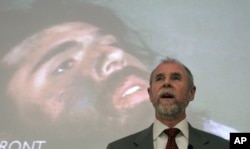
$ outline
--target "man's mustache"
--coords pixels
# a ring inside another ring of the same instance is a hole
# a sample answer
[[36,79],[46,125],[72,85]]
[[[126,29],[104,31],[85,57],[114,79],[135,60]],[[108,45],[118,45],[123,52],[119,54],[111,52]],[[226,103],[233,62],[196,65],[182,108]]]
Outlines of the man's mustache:
[[98,98],[96,102],[97,109],[102,112],[102,114],[106,113],[106,114],[114,116],[118,114],[116,110],[114,108],[112,102],[112,97],[115,93],[117,89],[118,88],[123,84],[125,83],[128,77],[129,76],[133,75],[138,77],[139,78],[143,79],[148,80],[149,73],[145,70],[142,70],[135,67],[130,66],[116,72],[111,75],[104,81],[103,81],[99,87],[96,87],[100,90],[98,93]]
[[167,88],[161,88],[159,92],[158,93],[159,98],[160,97],[165,94],[166,95],[173,95],[171,96],[175,97],[175,91],[173,89]]
[[[67,101],[73,105],[74,101],[78,101],[81,103],[77,104],[82,107],[83,106],[84,107],[90,104],[95,105],[96,103],[111,102],[112,97],[115,92],[115,90],[123,84],[128,76],[133,75],[138,76],[138,77],[146,80],[148,79],[148,75],[147,71],[143,70],[133,67],[127,67],[123,69],[115,72],[110,75],[107,79],[101,82],[94,82],[93,80],[86,78],[81,78],[77,79],[71,84],[70,84],[68,88],[65,88],[64,92],[62,95],[57,98],[59,98],[63,97]],[[74,99],[76,100],[71,100]]]

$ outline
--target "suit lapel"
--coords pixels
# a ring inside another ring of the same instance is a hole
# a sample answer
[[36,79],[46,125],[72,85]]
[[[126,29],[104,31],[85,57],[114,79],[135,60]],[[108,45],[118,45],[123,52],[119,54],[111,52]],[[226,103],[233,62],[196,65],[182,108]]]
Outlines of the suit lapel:
[[204,148],[205,145],[208,144],[209,140],[205,137],[202,135],[201,135],[200,131],[194,128],[189,124],[189,144],[190,144],[195,148]]
[[136,149],[153,149],[153,125],[150,126],[150,127],[144,130],[140,133],[138,135],[134,141],[134,143],[136,147]]
[[[135,149],[153,149],[153,125],[150,126],[150,127],[140,132],[134,141]],[[199,130],[194,128],[189,124],[189,144],[190,144],[195,148],[204,148],[209,142],[209,140],[205,137],[203,136]]]

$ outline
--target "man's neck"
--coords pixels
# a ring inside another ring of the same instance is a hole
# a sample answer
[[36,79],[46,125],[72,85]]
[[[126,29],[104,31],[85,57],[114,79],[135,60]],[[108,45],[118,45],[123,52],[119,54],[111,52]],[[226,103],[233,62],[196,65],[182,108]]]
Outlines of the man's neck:
[[157,115],[156,114],[156,119],[157,119],[164,124],[170,128],[172,128],[184,119],[185,119],[186,115],[185,114],[178,117],[165,117]]

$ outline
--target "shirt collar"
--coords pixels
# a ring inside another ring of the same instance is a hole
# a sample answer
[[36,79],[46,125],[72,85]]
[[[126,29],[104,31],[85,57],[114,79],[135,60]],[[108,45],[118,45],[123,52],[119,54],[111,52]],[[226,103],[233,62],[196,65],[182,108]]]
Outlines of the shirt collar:
[[[164,130],[170,128],[158,120],[156,118],[153,125],[153,139],[156,140],[158,136],[159,137],[161,135]],[[187,120],[185,119],[184,119],[175,126],[173,127],[176,128],[180,129],[181,132],[184,137],[188,140],[189,133],[188,124]]]

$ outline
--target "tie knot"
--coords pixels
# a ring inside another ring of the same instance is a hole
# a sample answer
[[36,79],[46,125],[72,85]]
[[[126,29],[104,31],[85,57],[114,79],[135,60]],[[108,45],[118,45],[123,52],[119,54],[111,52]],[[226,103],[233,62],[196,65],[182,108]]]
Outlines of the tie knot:
[[181,131],[177,128],[168,128],[170,129],[166,129],[164,132],[168,135],[168,137],[172,138],[176,138],[174,137]]

